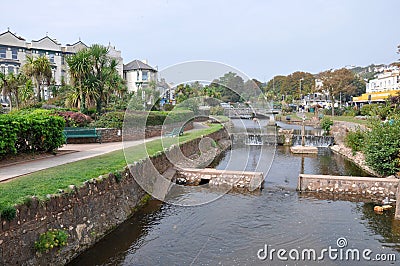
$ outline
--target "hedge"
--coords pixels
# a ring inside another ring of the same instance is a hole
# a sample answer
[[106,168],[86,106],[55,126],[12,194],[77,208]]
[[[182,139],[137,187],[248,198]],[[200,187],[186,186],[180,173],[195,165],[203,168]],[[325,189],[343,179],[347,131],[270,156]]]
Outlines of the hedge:
[[371,168],[377,172],[382,175],[392,175],[400,171],[400,121],[396,120],[391,123],[377,123],[373,125],[371,131],[367,132],[365,136],[365,141],[363,150],[365,154],[366,162]]
[[64,137],[62,133],[65,125],[64,119],[60,117],[44,114],[39,114],[33,113],[31,114],[14,114],[0,115],[0,157],[12,154],[32,152],[46,152],[51,151],[63,145],[64,141]]
[[110,128],[117,128],[121,129],[123,126],[124,120],[127,122],[126,126],[131,127],[154,126],[173,123],[182,122],[186,122],[194,118],[193,112],[188,110],[175,110],[170,112],[160,111],[153,111],[147,112],[143,111],[121,112],[111,112],[103,114],[100,118],[90,125],[95,127]]

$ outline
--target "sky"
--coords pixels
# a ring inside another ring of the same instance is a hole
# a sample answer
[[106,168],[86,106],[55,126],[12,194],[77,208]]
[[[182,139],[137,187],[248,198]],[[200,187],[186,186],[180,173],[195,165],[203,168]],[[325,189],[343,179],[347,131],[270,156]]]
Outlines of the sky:
[[229,65],[252,77],[262,81],[269,80],[275,75],[287,75],[295,71],[304,71],[316,73],[329,69],[354,65],[359,66],[366,66],[370,64],[391,63],[400,58],[396,48],[400,43],[400,34],[398,12],[400,8],[400,1],[396,0],[259,0],[232,0],[228,1],[218,0],[79,0],[62,1],[58,0],[21,0],[17,1],[4,1],[1,6],[3,11],[0,17],[0,32],[6,31],[8,27],[28,41],[40,39],[46,35],[56,39],[64,45],[74,43],[80,39],[88,45],[99,43],[105,45],[111,44],[121,51],[124,63],[137,59],[147,59],[149,64],[161,70],[175,64],[195,60],[209,60]]

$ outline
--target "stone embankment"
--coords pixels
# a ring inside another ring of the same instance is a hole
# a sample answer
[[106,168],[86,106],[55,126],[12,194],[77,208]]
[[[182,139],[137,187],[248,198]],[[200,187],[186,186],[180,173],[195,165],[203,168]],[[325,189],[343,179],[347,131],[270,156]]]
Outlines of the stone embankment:
[[[0,265],[60,265],[65,264],[95,243],[134,213],[137,208],[148,196],[146,191],[158,192],[157,188],[149,188],[155,190],[144,190],[142,185],[156,187],[159,180],[168,180],[162,176],[170,170],[183,157],[188,157],[201,153],[201,149],[206,149],[208,145],[201,145],[202,137],[171,148],[154,156],[129,165],[124,169],[118,172],[105,175],[87,181],[80,187],[70,186],[67,192],[62,191],[54,195],[49,195],[47,200],[41,201],[34,197],[27,200],[25,204],[17,206],[16,217],[10,221],[2,219],[0,226]],[[55,248],[46,253],[37,253],[34,247],[41,234],[51,229],[58,229],[65,230],[68,234],[67,246],[60,248]],[[228,138],[227,130],[222,130],[207,135],[207,139],[212,140],[218,145],[218,141]],[[139,180],[145,180],[146,184],[139,184]]]

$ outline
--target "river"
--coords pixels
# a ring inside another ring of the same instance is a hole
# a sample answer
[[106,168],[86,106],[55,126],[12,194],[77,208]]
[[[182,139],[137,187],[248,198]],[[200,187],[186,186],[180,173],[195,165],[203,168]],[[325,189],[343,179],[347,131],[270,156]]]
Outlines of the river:
[[[223,170],[227,165],[229,170],[242,161],[246,162],[246,169],[268,172],[265,178],[264,189],[259,193],[248,194],[231,192],[209,203],[191,207],[165,204],[153,199],[149,204],[90,249],[72,261],[69,265],[318,265],[399,265],[394,262],[382,262],[361,260],[330,259],[326,253],[322,261],[296,260],[281,261],[276,257],[260,260],[257,255],[267,244],[269,249],[299,250],[314,249],[319,257],[321,250],[331,247],[338,249],[337,242],[338,238],[346,238],[347,245],[343,250],[351,248],[360,250],[371,249],[372,253],[371,257],[378,253],[393,254],[400,260],[400,222],[395,220],[393,211],[378,215],[373,212],[374,203],[330,198],[319,198],[305,194],[301,194],[296,191],[298,173],[364,176],[368,175],[350,162],[326,149],[320,149],[318,155],[293,156],[288,147],[260,146],[234,147],[223,155],[215,166]],[[202,193],[213,193],[205,188]],[[271,153],[273,157],[270,166]]]

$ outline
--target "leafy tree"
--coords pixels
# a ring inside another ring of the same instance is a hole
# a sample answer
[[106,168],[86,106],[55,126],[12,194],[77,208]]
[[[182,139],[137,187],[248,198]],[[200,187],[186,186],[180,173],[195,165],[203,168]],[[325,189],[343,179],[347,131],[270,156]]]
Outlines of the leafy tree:
[[334,109],[335,99],[340,93],[344,93],[346,95],[354,95],[357,90],[357,78],[352,71],[345,68],[332,71],[330,70],[319,73],[319,77],[323,83],[323,90],[328,91],[332,101],[332,115],[334,115]]
[[228,72],[222,77],[213,81],[210,85],[215,90],[221,94],[221,100],[225,102],[238,102],[243,100],[241,97],[244,90],[244,80],[239,76],[235,73],[231,72]]
[[274,98],[274,100],[281,99],[284,94],[286,99],[288,95],[289,96],[294,99],[300,99],[300,97],[310,93],[314,92],[315,88],[315,78],[313,74],[306,72],[297,71],[287,76],[280,75],[276,76],[267,83],[264,90],[267,95],[268,99]]

